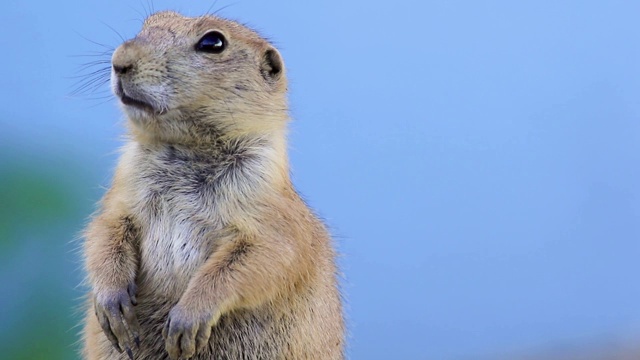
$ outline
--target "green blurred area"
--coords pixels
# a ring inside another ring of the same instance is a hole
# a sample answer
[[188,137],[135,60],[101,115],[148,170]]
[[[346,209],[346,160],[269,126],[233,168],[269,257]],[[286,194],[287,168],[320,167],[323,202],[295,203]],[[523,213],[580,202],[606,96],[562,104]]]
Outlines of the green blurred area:
[[[80,165],[67,160],[65,156],[50,154],[49,158],[16,157],[8,155],[17,151],[3,150],[0,154],[0,278],[6,290],[0,297],[0,359],[30,359],[73,359],[78,358],[82,313],[81,303],[85,289],[80,285],[83,275],[79,237],[83,224],[100,192],[90,181],[88,176]],[[92,188],[98,191],[91,193]]]

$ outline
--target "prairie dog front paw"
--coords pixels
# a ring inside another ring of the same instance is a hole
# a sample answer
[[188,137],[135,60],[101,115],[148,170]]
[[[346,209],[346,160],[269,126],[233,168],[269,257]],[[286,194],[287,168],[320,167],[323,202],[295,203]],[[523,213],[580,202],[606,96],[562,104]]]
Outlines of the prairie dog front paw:
[[140,342],[140,327],[137,318],[135,314],[134,307],[137,303],[135,295],[136,287],[132,284],[125,288],[112,290],[104,290],[95,292],[94,297],[94,309],[99,322],[105,334],[114,346],[119,352],[126,351],[130,359],[134,359],[133,352],[133,345],[139,346]]
[[166,342],[165,346],[169,356],[173,359],[187,359],[192,357],[203,350],[209,342],[212,327],[218,319],[213,313],[192,311],[178,304],[171,310],[169,314],[163,330],[163,336]]

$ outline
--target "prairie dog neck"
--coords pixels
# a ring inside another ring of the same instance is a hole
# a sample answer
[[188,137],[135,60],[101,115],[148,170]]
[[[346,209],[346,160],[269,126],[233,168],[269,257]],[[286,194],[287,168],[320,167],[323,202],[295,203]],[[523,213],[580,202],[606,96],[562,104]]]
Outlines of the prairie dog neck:
[[[258,183],[273,188],[281,188],[290,184],[286,139],[286,134],[284,130],[233,137],[216,137],[205,142],[200,136],[199,141],[186,143],[151,141],[146,137],[133,136],[130,143],[124,149],[124,162],[130,164],[128,172],[134,173],[141,162],[150,162],[168,171],[175,166],[197,167],[214,165],[218,168],[225,168],[225,173],[233,174],[234,182]],[[229,181],[223,184],[232,185]]]
[[276,118],[275,114],[269,115],[255,115],[250,119],[243,119],[243,126],[241,130],[237,124],[225,124],[224,121],[208,114],[203,114],[199,117],[184,117],[176,116],[170,121],[163,119],[156,121],[142,120],[134,116],[128,116],[127,126],[133,140],[145,145],[157,145],[164,144],[191,147],[195,150],[208,148],[218,148],[236,144],[261,144],[275,147],[277,151],[286,157],[286,143],[288,114],[284,111],[278,117],[279,126],[274,126],[273,118]]

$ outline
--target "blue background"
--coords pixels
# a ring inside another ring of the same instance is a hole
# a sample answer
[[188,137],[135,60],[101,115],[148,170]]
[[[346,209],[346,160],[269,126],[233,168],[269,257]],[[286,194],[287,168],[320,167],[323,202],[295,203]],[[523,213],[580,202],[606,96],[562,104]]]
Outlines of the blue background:
[[[640,338],[640,52],[639,1],[323,1],[220,1],[214,6],[222,15],[251,24],[280,47],[288,68],[292,117],[290,143],[293,180],[300,191],[331,227],[340,248],[350,336],[348,349],[351,359],[493,359],[565,349],[624,347]],[[74,356],[81,317],[76,311],[84,292],[77,236],[110,180],[124,128],[122,116],[105,83],[93,93],[72,94],[78,77],[100,68],[81,64],[110,57],[76,57],[106,50],[92,41],[115,47],[125,38],[134,37],[150,4],[143,1],[3,1],[0,5],[0,75],[0,285],[0,353],[11,359],[68,359]],[[205,13],[214,2],[153,1],[154,9],[176,9],[190,16]]]

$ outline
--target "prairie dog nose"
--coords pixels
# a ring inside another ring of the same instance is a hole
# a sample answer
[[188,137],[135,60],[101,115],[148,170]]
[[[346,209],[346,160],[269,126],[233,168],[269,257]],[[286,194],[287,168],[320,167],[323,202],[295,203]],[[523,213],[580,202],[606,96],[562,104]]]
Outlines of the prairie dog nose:
[[141,50],[138,44],[137,45],[134,38],[133,40],[129,40],[124,43],[117,48],[112,57],[112,67],[114,72],[118,75],[123,75],[129,72],[134,69],[138,59],[139,59],[141,54]]
[[113,68],[114,72],[119,75],[123,75],[127,73],[128,71],[132,69],[133,66],[131,65],[122,66],[120,65],[115,65],[114,63]]

